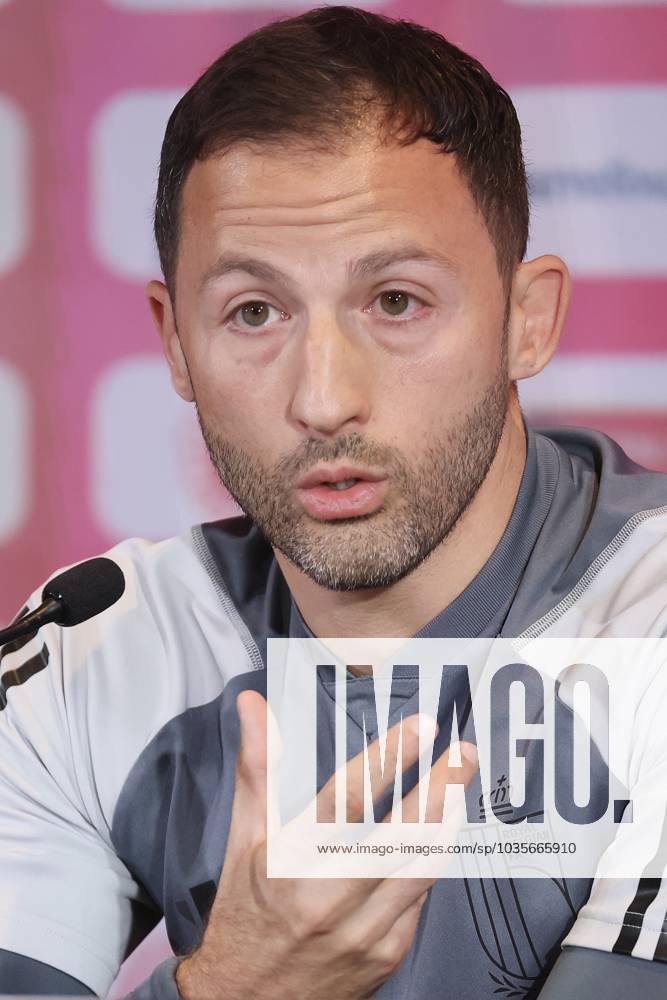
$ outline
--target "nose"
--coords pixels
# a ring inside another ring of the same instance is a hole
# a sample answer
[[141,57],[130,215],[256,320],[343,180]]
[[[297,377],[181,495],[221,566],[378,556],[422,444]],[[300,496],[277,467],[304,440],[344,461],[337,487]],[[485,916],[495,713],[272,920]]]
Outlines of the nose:
[[294,390],[290,404],[290,417],[299,429],[311,436],[332,436],[357,429],[368,421],[370,406],[370,359],[365,356],[362,346],[343,330],[334,318],[320,314],[310,318],[308,328],[295,347]]

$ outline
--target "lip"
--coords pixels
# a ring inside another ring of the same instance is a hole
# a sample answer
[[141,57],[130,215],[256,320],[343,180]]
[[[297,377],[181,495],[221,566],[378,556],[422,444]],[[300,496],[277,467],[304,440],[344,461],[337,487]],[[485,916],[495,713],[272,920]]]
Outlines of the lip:
[[343,480],[353,478],[371,483],[383,480],[387,477],[380,473],[376,473],[346,465],[337,467],[325,466],[318,466],[296,484],[298,489],[308,489],[332,482],[339,482]]
[[[381,505],[387,493],[389,483],[389,479],[362,479],[356,476],[360,480],[352,486],[337,491],[324,484],[321,478],[317,479],[313,485],[298,488],[297,494],[302,505],[309,515],[317,520],[328,521],[356,518],[376,512]],[[353,477],[349,470],[345,470],[345,475],[340,474],[336,480],[326,480],[330,482]]]

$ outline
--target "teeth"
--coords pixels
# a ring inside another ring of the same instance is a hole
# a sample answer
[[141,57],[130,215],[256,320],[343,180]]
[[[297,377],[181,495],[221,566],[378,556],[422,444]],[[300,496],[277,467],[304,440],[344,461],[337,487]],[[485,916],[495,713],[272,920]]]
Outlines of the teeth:
[[328,487],[338,490],[343,490],[348,488],[354,485],[359,480],[355,478],[351,478],[349,479],[340,481],[333,483],[327,483]]

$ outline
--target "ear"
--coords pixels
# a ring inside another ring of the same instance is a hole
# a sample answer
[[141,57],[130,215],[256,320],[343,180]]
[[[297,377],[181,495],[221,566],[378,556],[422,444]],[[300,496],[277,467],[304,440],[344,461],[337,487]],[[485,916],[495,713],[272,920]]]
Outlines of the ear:
[[182,348],[176,324],[171,298],[167,288],[163,282],[152,279],[146,287],[146,294],[155,324],[161,339],[164,353],[170,370],[172,384],[177,393],[185,400],[191,402],[195,399],[185,357]]
[[555,255],[543,255],[533,260],[521,263],[516,270],[512,286],[508,341],[509,377],[514,380],[530,377],[543,369],[550,359],[558,344],[568,309],[571,291],[571,281],[568,269],[564,261]]

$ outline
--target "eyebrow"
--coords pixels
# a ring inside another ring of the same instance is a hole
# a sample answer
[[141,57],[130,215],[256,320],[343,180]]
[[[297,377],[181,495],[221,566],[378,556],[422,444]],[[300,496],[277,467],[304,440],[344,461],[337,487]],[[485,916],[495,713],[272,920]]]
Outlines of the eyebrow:
[[[452,259],[442,252],[415,244],[405,244],[394,248],[374,251],[348,263],[347,271],[349,279],[361,280],[397,264],[415,261],[433,264],[455,275],[459,274],[459,267]],[[291,278],[283,271],[266,261],[251,256],[235,254],[231,255],[223,253],[201,279],[200,291],[204,291],[211,283],[230,273],[240,272],[248,274],[262,281],[268,281],[282,284],[289,288],[293,285]]]

